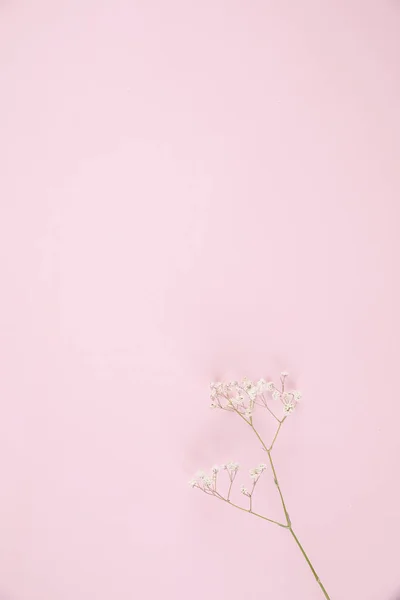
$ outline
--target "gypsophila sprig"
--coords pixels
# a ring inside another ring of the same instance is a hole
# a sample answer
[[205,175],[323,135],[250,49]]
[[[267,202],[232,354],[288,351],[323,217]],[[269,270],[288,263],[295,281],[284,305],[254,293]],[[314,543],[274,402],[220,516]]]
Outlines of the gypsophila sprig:
[[[212,496],[236,508],[289,531],[305,558],[325,598],[330,600],[327,592],[300,542],[294,532],[272,457],[273,448],[283,425],[288,416],[294,412],[301,397],[301,393],[296,390],[287,390],[288,371],[281,371],[278,385],[262,378],[254,382],[246,377],[239,381],[210,383],[210,391],[211,407],[233,413],[241,418],[244,423],[251,428],[268,459],[267,464],[261,463],[249,470],[250,486],[242,483],[238,491],[244,496],[243,502],[248,503],[247,507],[236,503],[231,500],[232,491],[239,473],[239,463],[233,462],[212,466],[209,473],[200,470],[189,482],[190,487],[198,489],[207,495]],[[254,511],[253,506],[253,501],[257,485],[262,476],[269,472],[272,476],[282,505],[283,519],[276,520]],[[275,432],[267,445],[254,425],[258,409],[265,409],[276,422]]]

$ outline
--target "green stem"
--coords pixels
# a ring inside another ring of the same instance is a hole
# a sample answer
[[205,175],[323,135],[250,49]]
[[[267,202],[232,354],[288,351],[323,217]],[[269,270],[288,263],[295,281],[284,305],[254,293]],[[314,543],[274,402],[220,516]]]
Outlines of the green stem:
[[291,526],[290,525],[289,529],[293,537],[301,551],[311,570],[324,595],[327,600],[331,600],[325,588],[315,570],[311,562],[304,549],[299,540],[295,534]]

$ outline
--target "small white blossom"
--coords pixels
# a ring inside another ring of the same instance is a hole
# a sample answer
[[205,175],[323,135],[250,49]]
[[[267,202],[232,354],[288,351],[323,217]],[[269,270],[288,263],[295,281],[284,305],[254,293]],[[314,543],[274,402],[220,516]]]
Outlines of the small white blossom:
[[211,402],[210,407],[211,408],[216,409],[218,407],[217,403],[213,402]]
[[278,390],[274,390],[272,394],[272,398],[275,400],[277,400],[281,399],[281,394]]
[[262,473],[267,467],[268,466],[264,464],[260,464],[259,466],[254,468],[249,471],[250,476],[253,480],[257,481],[259,477]]
[[258,390],[256,386],[254,386],[250,388],[247,390],[248,397],[249,395],[250,400],[254,401],[256,398],[258,394]]
[[242,387],[247,391],[253,387],[253,383],[246,377],[244,377],[242,381]]
[[253,480],[257,480],[261,473],[257,468],[254,468],[249,471],[250,476]]
[[245,486],[243,485],[242,485],[240,490],[243,495],[250,496],[249,492]]
[[236,407],[244,404],[244,398],[242,395],[238,394],[238,395],[230,399],[231,404]]
[[290,374],[286,371],[282,371],[281,373],[281,377],[284,378],[288,377],[289,375]]
[[256,388],[257,386],[257,392],[258,394],[262,394],[268,387],[266,382],[262,377],[257,383]]
[[193,488],[197,486],[198,484],[197,479],[192,479],[189,481],[189,485]]
[[211,470],[212,474],[215,475],[219,472],[220,468],[218,465],[214,465]]
[[288,415],[292,413],[296,407],[296,401],[293,396],[294,395],[288,395],[290,396],[284,399],[283,400],[283,410],[285,415]]
[[297,403],[298,402],[301,400],[302,396],[301,392],[297,391],[293,391],[293,395]]
[[236,462],[230,462],[223,466],[229,473],[235,473],[237,472],[239,468],[239,464]]
[[244,414],[245,418],[250,419],[251,419],[252,415],[252,413],[251,409],[247,408]]
[[202,481],[203,481],[203,486],[208,489],[212,487],[213,483],[213,479],[207,476],[205,477],[204,477]]
[[202,480],[205,478],[205,473],[202,471],[198,471],[196,474],[196,478]]
[[267,389],[269,392],[273,392],[275,388],[274,383],[272,382],[268,382],[267,385]]

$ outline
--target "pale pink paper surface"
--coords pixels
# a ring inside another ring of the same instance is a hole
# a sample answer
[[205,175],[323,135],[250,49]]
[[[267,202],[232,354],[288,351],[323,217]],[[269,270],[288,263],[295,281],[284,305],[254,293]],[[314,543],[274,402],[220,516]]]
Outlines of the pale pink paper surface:
[[[186,482],[196,469],[229,459],[240,460],[246,468],[261,460],[258,446],[232,417],[208,412],[208,380],[222,377],[274,377],[285,367],[305,396],[299,410],[288,423],[276,448],[277,466],[295,527],[334,600],[393,600],[400,591],[400,510],[398,350],[399,331],[400,4],[394,1],[280,2],[205,0],[17,2],[0,2],[1,259],[0,424],[0,598],[5,600],[222,599],[318,600],[322,595],[292,539],[281,531],[188,489]],[[260,510],[280,516],[275,490],[258,499]]]

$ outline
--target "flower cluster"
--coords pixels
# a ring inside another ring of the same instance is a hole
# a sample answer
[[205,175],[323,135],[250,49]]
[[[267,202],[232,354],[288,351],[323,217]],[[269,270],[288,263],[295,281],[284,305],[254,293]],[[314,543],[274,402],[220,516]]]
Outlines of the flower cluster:
[[267,466],[266,464],[261,464],[256,467],[251,469],[250,468],[249,474],[252,481],[252,488],[250,492],[248,489],[244,486],[246,485],[242,485],[240,490],[242,494],[250,498],[251,498],[252,495],[254,491],[255,486],[259,479],[262,473],[266,470]]
[[[302,396],[297,390],[287,391],[286,386],[287,372],[282,372],[280,376],[280,385],[276,386],[274,382],[266,382],[263,378],[255,382],[245,378],[240,382],[234,381],[227,383],[211,383],[211,407],[234,412],[250,427],[268,458],[273,479],[281,501],[283,517],[277,520],[253,510],[253,498],[256,486],[267,467],[263,462],[249,471],[251,482],[249,486],[241,485],[240,490],[241,494],[246,497],[247,508],[231,500],[231,492],[239,470],[239,463],[231,462],[221,465],[214,465],[208,474],[202,471],[198,472],[189,483],[191,487],[200,489],[206,494],[270,523],[290,531],[308,564],[326,599],[330,600],[327,592],[293,530],[292,524],[278,479],[272,455],[273,448],[287,416],[293,412]],[[253,414],[256,405],[263,406],[276,421],[275,432],[268,443],[263,440],[253,421]],[[275,401],[283,407],[283,414],[279,417],[275,413]],[[225,478],[226,492],[221,491],[220,484]]]
[[210,396],[211,400],[211,407],[236,412],[243,416],[250,424],[252,419],[256,404],[269,409],[266,393],[270,394],[273,400],[282,402],[283,408],[283,416],[285,417],[293,412],[302,395],[297,391],[285,391],[285,381],[288,375],[288,372],[281,372],[279,389],[272,381],[267,382],[263,379],[254,382],[244,377],[241,382],[235,381],[226,383],[216,382],[210,384],[211,390]]
[[[203,471],[199,471],[194,478],[189,481],[189,484],[192,488],[197,487],[202,491],[228,501],[233,483],[239,470],[239,464],[236,462],[230,462],[219,466],[214,464],[209,475]],[[249,470],[249,474],[252,481],[252,488],[250,492],[243,484],[240,489],[242,494],[250,498],[254,490],[255,486],[263,472],[267,469],[267,465],[263,463]],[[217,476],[220,471],[224,471],[227,473],[230,484],[228,494],[226,498],[217,490]]]
[[263,392],[267,390],[267,384],[263,378],[254,383],[245,377],[241,382],[235,381],[227,383],[216,382],[210,384],[211,390],[210,399],[211,397],[211,407],[238,412],[243,415],[246,419],[250,420],[252,416],[254,408],[258,398],[262,396]]
[[217,482],[217,476],[220,471],[225,471],[231,484],[232,484],[236,477],[239,467],[239,463],[235,462],[229,462],[222,465],[215,465],[211,468],[211,472],[207,474],[203,471],[198,471],[194,477],[189,481],[189,485],[193,488],[196,487],[207,493],[216,494],[217,490],[216,486]]
[[[301,397],[300,391],[289,391],[285,389],[288,373],[282,372],[280,376],[280,386],[271,381],[267,382],[263,379],[254,382],[244,377],[240,382],[234,381],[227,383],[216,382],[211,384],[211,407],[236,412],[250,425],[260,440],[261,439],[253,424],[253,414],[256,405],[266,408],[279,424],[272,442],[268,447],[264,442],[262,447],[268,454],[270,461],[273,447],[281,427],[287,416],[292,413]],[[239,464],[235,462],[229,462],[222,465],[214,465],[208,474],[200,470],[189,483],[190,487],[195,487],[208,494],[232,504],[230,498],[231,490],[239,469]],[[249,489],[243,484],[240,489],[241,493],[249,499],[249,511],[252,512],[252,500],[255,487],[267,465],[263,463],[249,470],[251,482]],[[227,496],[223,494],[217,485],[218,474],[222,470],[227,476],[228,489]],[[283,407],[283,416],[279,418],[268,404],[271,400],[280,402]]]
[[267,465],[265,464],[260,464],[260,465],[254,468],[249,471],[250,476],[253,481],[258,481],[258,480],[260,476],[265,470],[267,467]]

